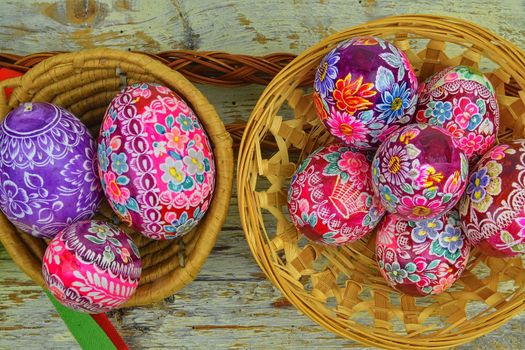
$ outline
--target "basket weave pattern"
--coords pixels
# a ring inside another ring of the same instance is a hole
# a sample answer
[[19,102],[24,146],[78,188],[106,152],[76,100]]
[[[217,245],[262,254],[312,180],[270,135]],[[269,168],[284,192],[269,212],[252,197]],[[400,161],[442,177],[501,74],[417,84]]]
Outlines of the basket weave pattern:
[[[201,93],[182,75],[156,60],[145,55],[106,49],[95,49],[72,53],[54,55],[30,69],[24,76],[0,82],[0,117],[4,117],[9,111],[23,102],[49,102],[65,107],[78,117],[89,129],[93,136],[97,137],[104,112],[113,98],[124,86],[137,82],[157,82],[170,88],[186,99],[199,117],[207,132],[213,146],[216,165],[216,187],[213,199],[206,215],[195,229],[183,237],[175,240],[157,241],[151,240],[121,224],[120,228],[129,233],[141,252],[143,271],[139,286],[135,294],[124,306],[144,305],[161,300],[176,292],[194,279],[213,247],[227,214],[231,191],[233,171],[232,139],[215,110]],[[44,287],[41,271],[41,262],[46,246],[45,241],[17,231],[4,215],[0,215],[0,240],[12,258],[31,279]],[[95,218],[117,223],[117,217],[105,201]],[[4,87],[15,87],[9,100],[5,96]]]
[[[328,38],[300,55],[277,75],[262,94],[250,118],[240,148],[238,171],[239,208],[242,222],[249,245],[256,260],[268,277],[296,307],[325,328],[342,336],[369,345],[393,349],[408,348],[415,349],[448,348],[470,341],[495,329],[525,308],[525,271],[521,258],[506,260],[484,257],[474,251],[466,271],[453,288],[440,295],[418,299],[392,290],[380,275],[374,255],[375,235],[340,248],[328,247],[310,243],[296,231],[287,214],[287,190],[291,176],[300,162],[316,148],[333,140],[316,116],[309,89],[299,88],[305,80],[309,80],[321,60],[338,42],[355,36],[372,35],[390,40],[406,53],[421,80],[446,67],[460,64],[480,68],[488,77],[496,89],[501,115],[500,141],[525,136],[525,54],[513,44],[473,24],[452,18],[431,16],[400,16],[375,21],[351,28]],[[272,153],[260,146],[264,139],[273,139],[279,148]]]

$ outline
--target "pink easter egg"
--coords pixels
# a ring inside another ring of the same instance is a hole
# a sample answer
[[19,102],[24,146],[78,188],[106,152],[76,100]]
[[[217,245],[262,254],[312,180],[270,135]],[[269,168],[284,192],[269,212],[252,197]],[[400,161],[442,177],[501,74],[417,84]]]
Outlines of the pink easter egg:
[[127,87],[114,98],[106,112],[98,143],[98,160],[101,183],[109,203],[116,213],[122,220],[147,237],[154,239],[172,239],[186,234],[196,227],[209,207],[215,185],[215,166],[212,148],[207,133],[196,115],[184,100],[168,88],[157,84],[139,83]]
[[376,238],[376,257],[381,273],[390,286],[401,292],[414,296],[423,296],[431,294],[439,294],[447,290],[461,275],[468,261],[470,246],[461,231],[459,221],[459,215],[456,210],[452,210],[443,216],[432,219],[416,221],[407,221],[388,213],[379,226]]
[[462,218],[462,227],[471,244],[487,255],[497,257],[513,257],[525,253],[525,140],[516,140],[505,144],[501,144],[492,148],[477,164],[471,173],[467,188],[460,205],[460,211]]
[[333,144],[318,149],[304,160],[293,176],[288,193],[288,207],[290,216],[297,229],[309,239],[313,241],[330,245],[341,245],[353,242],[363,237],[371,231],[379,221],[384,213],[384,209],[374,197],[370,177],[370,164],[363,153],[353,150],[341,144]]
[[42,272],[47,287],[56,299],[64,305],[75,310],[88,313],[103,313],[118,307],[131,298],[138,285],[141,272],[141,262],[138,249],[130,238],[123,232],[116,227],[99,220],[89,220],[78,222],[66,228],[51,240],[46,250],[43,261]]
[[389,136],[377,151],[372,164],[372,176],[374,189],[388,211],[408,220],[417,220],[438,217],[454,207],[461,197],[465,189],[468,172],[468,163],[465,154],[456,147],[451,136],[441,128],[424,124],[413,124],[402,128]]

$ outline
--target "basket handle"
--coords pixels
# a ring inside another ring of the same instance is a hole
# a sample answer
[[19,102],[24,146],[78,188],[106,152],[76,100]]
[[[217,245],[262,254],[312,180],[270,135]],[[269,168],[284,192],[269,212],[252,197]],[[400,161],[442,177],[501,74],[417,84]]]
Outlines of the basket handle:
[[0,81],[0,121],[2,121],[5,117],[12,109],[13,107],[9,105],[9,102],[5,90],[7,88],[15,88],[21,86],[21,77],[16,77]]

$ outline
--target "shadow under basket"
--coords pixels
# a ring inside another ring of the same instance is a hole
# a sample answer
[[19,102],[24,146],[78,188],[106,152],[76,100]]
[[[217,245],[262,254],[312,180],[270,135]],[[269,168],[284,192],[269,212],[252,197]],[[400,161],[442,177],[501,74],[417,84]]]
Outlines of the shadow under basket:
[[[120,228],[130,235],[139,248],[143,267],[140,283],[134,295],[123,307],[145,305],[159,301],[175,293],[193,280],[206,260],[215,243],[227,214],[231,193],[233,170],[233,155],[231,138],[215,110],[203,95],[185,77],[154,59],[142,54],[125,52],[109,49],[95,49],[57,55],[38,64],[21,77],[3,81],[0,85],[0,116],[4,117],[9,111],[24,102],[48,102],[67,108],[82,121],[96,139],[106,108],[123,86],[138,82],[154,82],[167,86],[186,100],[199,118],[208,133],[213,148],[216,165],[216,185],[212,201],[207,213],[197,227],[182,238],[159,241],[151,240],[121,223]],[[0,240],[13,260],[34,282],[44,287],[44,282],[41,272],[42,258],[46,248],[46,241],[18,231],[0,212]],[[105,200],[95,218],[114,223],[116,216]],[[9,101],[5,99],[4,87],[15,87]]]
[[[300,88],[303,81],[311,80],[322,58],[341,41],[357,36],[374,35],[391,41],[406,53],[421,81],[448,66],[466,65],[481,69],[488,77],[496,90],[501,112],[499,141],[525,137],[525,54],[510,42],[471,23],[451,18],[426,15],[408,15],[378,20],[354,27],[330,37],[304,52],[282,70],[267,87],[252,113],[241,143],[238,166],[238,200],[241,219],[248,243],[256,260],[267,276],[297,308],[326,329],[339,335],[367,345],[391,349],[442,349],[460,345],[492,331],[525,309],[525,272],[522,259],[518,258],[505,260],[485,257],[474,251],[464,274],[452,288],[440,295],[416,298],[393,291],[380,274],[374,257],[375,235],[340,248],[311,244],[295,229],[287,214],[287,187],[298,164],[316,148],[332,140],[316,115],[309,89]],[[278,152],[261,149],[262,140],[276,140]]]

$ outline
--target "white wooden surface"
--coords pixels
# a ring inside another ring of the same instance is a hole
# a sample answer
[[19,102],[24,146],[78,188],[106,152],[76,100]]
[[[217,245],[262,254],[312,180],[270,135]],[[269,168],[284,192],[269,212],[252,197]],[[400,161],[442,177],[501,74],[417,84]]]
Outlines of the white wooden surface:
[[[406,13],[429,13],[450,15],[475,21],[525,48],[525,0],[486,1],[478,0],[453,1],[422,0],[417,2],[392,0],[246,1],[207,0],[139,1],[116,0],[46,1],[2,0],[0,4],[0,51],[24,54],[40,51],[81,49],[101,46],[125,49],[154,51],[174,49],[223,50],[235,53],[262,54],[273,52],[300,52],[326,36],[344,28],[383,16]],[[266,280],[253,260],[242,233],[234,198],[229,218],[214,250],[200,274],[192,284],[165,302],[147,307],[124,310],[112,315],[112,319],[130,346],[135,349],[185,348],[200,349],[331,349],[358,345],[325,331],[285,302],[278,291]],[[45,296],[11,261],[4,250],[0,247],[0,349],[67,349],[78,348],[75,342]],[[259,87],[226,90],[213,87],[201,87],[226,122],[246,119],[263,88]],[[460,348],[463,349],[525,349],[525,315],[521,314],[494,332]]]

